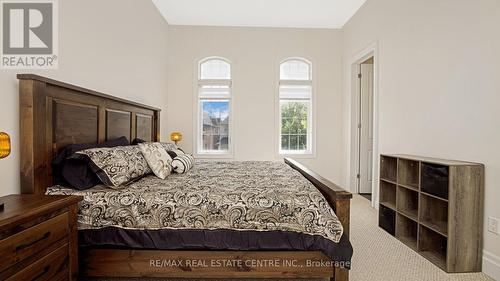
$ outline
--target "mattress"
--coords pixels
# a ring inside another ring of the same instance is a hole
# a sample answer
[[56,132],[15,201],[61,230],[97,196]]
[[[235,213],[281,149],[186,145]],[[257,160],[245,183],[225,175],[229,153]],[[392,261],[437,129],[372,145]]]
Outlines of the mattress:
[[245,161],[197,161],[194,168],[185,174],[173,174],[163,180],[151,175],[118,189],[111,189],[101,185],[82,191],[60,186],[49,187],[47,191],[48,195],[80,195],[85,197],[79,206],[78,221],[80,244],[90,246],[107,246],[149,249],[206,249],[229,250],[320,250],[335,261],[350,261],[352,254],[352,248],[335,213],[321,193],[306,179],[298,172],[281,162]]

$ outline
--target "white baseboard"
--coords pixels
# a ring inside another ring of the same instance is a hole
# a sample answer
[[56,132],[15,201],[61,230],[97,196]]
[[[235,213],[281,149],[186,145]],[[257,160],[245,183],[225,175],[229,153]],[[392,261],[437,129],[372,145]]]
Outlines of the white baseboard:
[[500,257],[497,256],[487,251],[483,251],[483,262],[482,266],[483,272],[497,281],[500,281]]

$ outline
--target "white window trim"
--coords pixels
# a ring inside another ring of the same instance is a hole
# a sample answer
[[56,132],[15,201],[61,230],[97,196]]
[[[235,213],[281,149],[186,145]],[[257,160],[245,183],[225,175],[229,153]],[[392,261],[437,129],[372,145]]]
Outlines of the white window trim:
[[[279,158],[288,157],[307,159],[311,159],[316,158],[316,99],[315,94],[316,84],[313,76],[314,70],[314,65],[310,60],[300,57],[291,57],[283,60],[278,63],[277,72],[278,83],[277,84],[276,106],[277,118],[277,143],[275,147],[277,148],[277,154]],[[310,100],[310,104],[308,116],[309,117],[308,132],[308,142],[310,149],[299,151],[281,150],[281,107],[280,105],[282,100]],[[290,60],[298,60],[306,62],[310,66],[309,80],[281,80],[281,64]],[[311,95],[310,99],[281,99],[280,94],[280,87],[288,85],[295,86],[302,85],[311,86]]]
[[[197,74],[195,78],[195,83],[194,98],[195,102],[194,107],[197,117],[195,120],[194,131],[195,139],[193,145],[194,157],[202,159],[211,159],[215,158],[220,159],[230,159],[234,158],[234,144],[233,121],[234,99],[233,94],[232,71],[233,65],[228,59],[221,57],[206,57],[197,61],[196,64]],[[212,101],[221,100],[229,100],[229,122],[228,127],[229,131],[228,138],[228,150],[218,151],[202,150],[202,125],[201,127],[203,117],[201,107],[201,102],[204,100]],[[231,79],[200,79],[201,75],[201,64],[212,59],[217,59],[222,60],[230,64],[230,75]],[[203,86],[208,86],[210,85],[221,85],[229,87],[229,96],[220,96],[200,97],[200,88]]]

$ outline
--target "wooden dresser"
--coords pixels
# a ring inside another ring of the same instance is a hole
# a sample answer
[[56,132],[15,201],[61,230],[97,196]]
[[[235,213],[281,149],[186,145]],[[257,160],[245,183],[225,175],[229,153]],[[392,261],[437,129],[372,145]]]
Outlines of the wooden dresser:
[[4,211],[0,211],[0,280],[35,280],[39,281],[46,280],[54,281],[61,280],[76,280],[78,263],[77,258],[77,204],[82,198],[78,196],[13,195],[0,197],[0,202],[5,203]]

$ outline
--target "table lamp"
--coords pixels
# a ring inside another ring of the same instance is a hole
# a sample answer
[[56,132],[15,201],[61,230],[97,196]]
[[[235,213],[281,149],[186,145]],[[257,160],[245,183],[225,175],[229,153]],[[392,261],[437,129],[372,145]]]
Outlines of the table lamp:
[[[11,149],[10,138],[8,134],[3,132],[0,132],[0,159],[3,158],[4,158],[10,155]],[[0,212],[4,210],[4,203],[0,203]]]
[[172,132],[170,136],[170,139],[175,142],[176,145],[178,145],[176,144],[182,140],[182,134],[179,132]]

